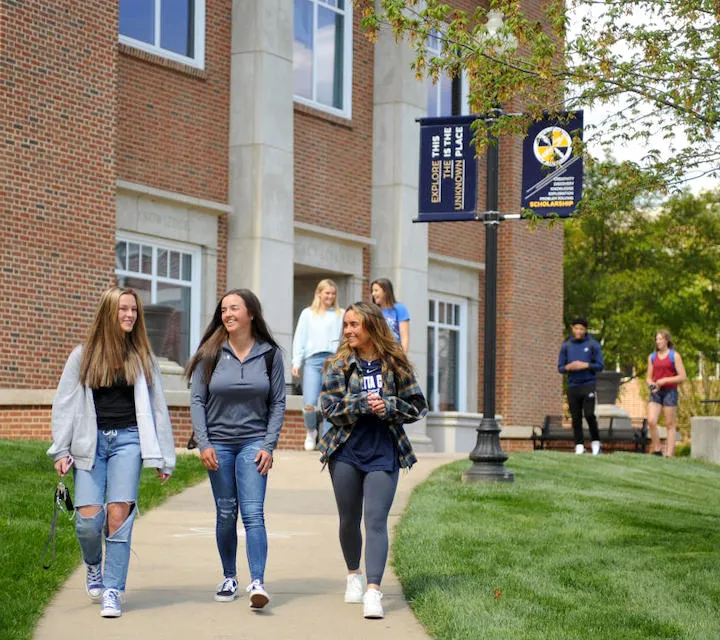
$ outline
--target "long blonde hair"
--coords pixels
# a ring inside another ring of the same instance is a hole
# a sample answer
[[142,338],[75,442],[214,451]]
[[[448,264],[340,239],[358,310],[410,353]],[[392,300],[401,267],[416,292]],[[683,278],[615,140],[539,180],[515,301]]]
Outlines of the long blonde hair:
[[[150,385],[152,380],[152,353],[147,336],[142,303],[134,289],[114,287],[103,292],[100,300],[84,347],[79,379],[83,385],[93,388],[113,386],[120,374],[129,385],[134,385],[142,372]],[[122,295],[132,295],[137,305],[137,318],[132,330],[129,334],[123,330],[119,321],[119,300]]]
[[[401,376],[407,379],[413,375],[413,368],[400,344],[395,339],[380,308],[375,303],[357,302],[348,306],[344,313],[352,311],[360,317],[363,326],[368,332],[374,347],[381,361],[383,377],[387,375],[389,369],[393,370],[396,376]],[[347,338],[343,335],[341,342],[335,355],[329,358],[325,366],[326,369],[333,364],[340,361],[347,365],[351,354],[358,355],[348,343]]]
[[338,288],[336,283],[331,279],[322,279],[317,285],[315,290],[313,302],[310,306],[311,311],[316,315],[320,314],[322,307],[320,297],[320,295],[324,289],[334,288],[336,292],[335,307],[335,312],[339,317],[343,312],[338,302],[337,295]]

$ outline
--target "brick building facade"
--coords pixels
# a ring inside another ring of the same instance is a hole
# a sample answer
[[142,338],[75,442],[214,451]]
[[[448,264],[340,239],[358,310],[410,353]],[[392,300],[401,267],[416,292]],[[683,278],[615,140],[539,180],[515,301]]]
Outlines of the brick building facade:
[[[418,117],[428,115],[430,87],[412,77],[410,51],[385,33],[374,46],[359,31],[359,16],[341,2],[333,9],[309,0],[305,6],[285,0],[206,0],[190,3],[183,30],[170,20],[149,28],[144,16],[127,13],[130,3],[27,2],[0,5],[4,161],[1,168],[0,279],[4,302],[0,309],[0,437],[48,438],[53,391],[69,351],[83,340],[101,290],[117,281],[138,288],[148,309],[154,348],[161,361],[179,446],[189,436],[188,392],[179,372],[210,317],[220,293],[231,287],[250,287],[260,296],[269,324],[288,354],[295,322],[319,279],[331,276],[338,284],[341,304],[368,297],[369,281],[388,276],[411,313],[411,357],[422,379],[436,380],[430,417],[409,431],[418,448],[470,450],[482,400],[484,232],[480,223],[411,224],[417,212]],[[521,447],[529,426],[561,408],[561,380],[554,368],[562,327],[562,228],[529,230],[520,221],[501,225],[498,286],[497,403],[507,448]],[[520,210],[520,142],[502,141],[500,206],[506,213]],[[281,446],[302,447],[301,399],[290,396]],[[479,192],[485,193],[481,161]]]

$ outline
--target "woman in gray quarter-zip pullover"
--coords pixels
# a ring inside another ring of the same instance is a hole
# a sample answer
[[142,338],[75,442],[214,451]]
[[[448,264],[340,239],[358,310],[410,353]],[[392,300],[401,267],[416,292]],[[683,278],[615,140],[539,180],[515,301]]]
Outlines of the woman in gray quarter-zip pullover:
[[250,290],[234,288],[221,298],[197,351],[188,364],[185,372],[191,381],[191,414],[194,432],[203,464],[207,467],[216,506],[216,539],[224,576],[214,597],[218,601],[232,601],[238,597],[236,561],[238,539],[237,534],[238,508],[245,528],[246,550],[250,573],[250,608],[262,609],[271,600],[264,586],[264,574],[267,557],[267,537],[264,521],[264,502],[267,480],[285,413],[285,385],[282,355],[263,318],[260,301]]

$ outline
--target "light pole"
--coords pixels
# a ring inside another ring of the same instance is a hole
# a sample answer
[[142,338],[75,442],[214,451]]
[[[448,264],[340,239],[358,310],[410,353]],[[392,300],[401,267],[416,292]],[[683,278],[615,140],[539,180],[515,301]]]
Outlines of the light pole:
[[[485,223],[485,297],[483,379],[483,417],[478,427],[476,444],[469,457],[474,463],[462,476],[463,482],[492,481],[514,482],[514,474],[503,466],[508,457],[502,450],[500,442],[501,429],[496,419],[496,366],[498,226],[503,217],[499,211],[499,141],[490,131],[491,122],[504,114],[501,109],[497,109],[483,118],[488,129],[488,142],[486,158],[486,212],[477,217]],[[493,9],[488,14],[488,31],[491,38],[497,38],[497,33],[502,24],[502,13]],[[516,41],[509,35],[502,44],[503,48],[515,47]]]
[[[513,482],[514,474],[503,466],[508,457],[502,450],[500,443],[500,427],[496,419],[496,353],[497,331],[497,272],[498,250],[498,227],[502,217],[499,211],[498,195],[499,183],[499,156],[498,141],[488,130],[488,136],[486,184],[487,185],[486,202],[487,211],[479,216],[485,224],[485,280],[483,376],[483,417],[477,429],[477,438],[475,447],[469,457],[474,463],[462,476],[463,482],[490,481],[500,481]],[[502,114],[499,110],[486,120],[491,120]]]

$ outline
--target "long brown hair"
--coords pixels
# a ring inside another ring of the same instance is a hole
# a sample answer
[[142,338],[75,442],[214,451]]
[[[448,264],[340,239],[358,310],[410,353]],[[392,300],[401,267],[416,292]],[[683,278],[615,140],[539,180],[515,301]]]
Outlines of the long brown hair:
[[393,308],[397,301],[395,297],[394,292],[393,286],[390,280],[385,278],[379,278],[371,282],[370,287],[376,284],[382,288],[385,294],[385,297],[383,302],[383,306],[387,308]]
[[[93,388],[112,386],[120,374],[129,385],[134,385],[142,371],[149,385],[152,381],[152,353],[147,336],[141,299],[133,289],[114,287],[105,291],[102,295],[84,347],[79,379],[83,385]],[[129,334],[123,330],[119,321],[119,300],[122,295],[133,295],[137,306],[137,318],[132,330]]]
[[199,347],[186,366],[185,371],[185,376],[190,379],[195,368],[202,363],[204,364],[203,379],[208,385],[216,367],[223,343],[228,339],[228,333],[222,321],[222,302],[228,295],[237,295],[243,299],[248,313],[252,317],[251,332],[254,339],[266,342],[278,349],[279,346],[272,335],[263,317],[261,303],[253,292],[247,289],[232,289],[223,294],[217,304],[212,318],[200,342]]
[[[387,375],[389,369],[393,370],[396,376],[401,376],[407,379],[413,375],[413,368],[400,344],[395,339],[380,308],[375,303],[357,302],[348,306],[344,314],[352,311],[360,317],[363,326],[368,332],[374,347],[381,361],[383,376]],[[335,355],[329,358],[325,366],[326,370],[330,365],[340,361],[347,365],[350,355],[357,352],[349,345],[344,334]]]
[[658,329],[655,333],[655,338],[659,334],[663,336],[666,341],[668,349],[673,349],[675,345],[672,339],[670,332],[664,329]]

